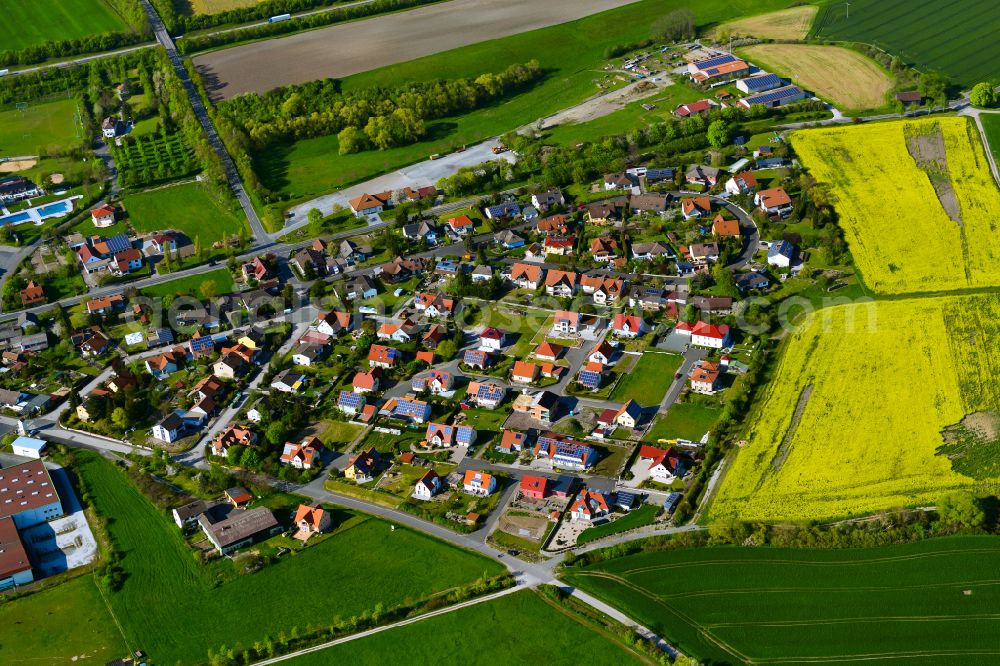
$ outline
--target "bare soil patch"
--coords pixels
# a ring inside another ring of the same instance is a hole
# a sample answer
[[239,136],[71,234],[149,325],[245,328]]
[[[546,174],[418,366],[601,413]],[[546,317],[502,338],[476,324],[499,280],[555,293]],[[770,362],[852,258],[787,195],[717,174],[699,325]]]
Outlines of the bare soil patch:
[[939,126],[936,124],[929,126],[933,131],[916,134],[908,133],[906,141],[907,149],[919,168],[926,173],[937,195],[939,201],[951,220],[962,226],[961,210],[952,183],[948,166],[945,143]]
[[0,162],[0,173],[12,173],[32,168],[37,164],[37,160],[29,159],[31,160],[15,160]]
[[574,20],[629,3],[634,0],[453,0],[448,2],[365,20],[335,25],[325,28],[213,52],[193,58],[212,97],[216,102],[246,92],[262,93],[277,87],[330,77],[338,78],[481,42]]

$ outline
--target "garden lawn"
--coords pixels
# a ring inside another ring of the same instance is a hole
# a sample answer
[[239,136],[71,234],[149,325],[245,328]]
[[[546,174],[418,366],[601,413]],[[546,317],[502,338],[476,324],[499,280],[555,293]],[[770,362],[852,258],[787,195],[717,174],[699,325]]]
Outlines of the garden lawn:
[[721,413],[721,409],[697,402],[674,403],[666,413],[659,415],[645,438],[652,441],[661,438],[670,439],[678,438],[699,441],[711,428]]
[[980,119],[982,123],[989,149],[993,155],[996,162],[1000,163],[1000,112],[995,113],[985,113],[980,115]]
[[[80,452],[78,471],[85,479],[99,513],[114,517],[108,528],[115,545],[124,555],[122,565],[128,577],[121,590],[108,596],[131,644],[140,647],[161,663],[194,663],[207,660],[207,650],[242,643],[245,647],[270,635],[351,616],[382,603],[387,609],[407,599],[416,599],[503,570],[499,565],[421,534],[370,518],[300,553],[290,555],[252,575],[241,575],[213,589],[213,567],[198,565],[172,520],[149,504],[120,471],[98,455]],[[256,617],[269,618],[265,626],[255,622],[216,622],[251,603]],[[335,527],[354,515],[346,512],[334,511]],[[360,567],[367,571],[363,577],[356,574]]]
[[200,288],[205,282],[214,281],[216,286],[216,294],[222,294],[231,293],[234,288],[234,283],[231,275],[227,269],[221,268],[206,273],[186,276],[173,280],[141,289],[143,295],[153,297],[160,297],[180,295],[189,295],[201,298]]
[[442,655],[470,655],[480,653],[489,645],[492,662],[503,664],[520,664],[537,663],[540,654],[548,666],[576,666],[581,663],[602,664],[622,664],[643,663],[639,656],[602,631],[578,621],[575,616],[545,601],[532,591],[524,590],[423,621],[300,657],[288,662],[292,666],[316,666],[339,663],[350,663],[358,666],[411,663],[429,664],[441,662]]
[[993,295],[881,301],[828,308],[804,319],[798,330],[788,338],[771,383],[763,393],[743,439],[711,505],[710,518],[775,521],[852,517],[894,507],[934,505],[946,493],[972,486],[974,478],[998,478],[998,459],[971,449],[953,461],[941,453],[942,431],[976,412],[995,414],[1000,406],[1000,391],[994,378],[1000,367],[1000,297]]
[[94,578],[85,574],[44,591],[13,600],[0,602],[0,663],[10,664],[27,663],[43,665],[63,664],[78,660],[82,663],[103,663],[125,656],[128,650],[102,598]]
[[649,352],[643,354],[631,372],[622,377],[611,396],[611,400],[624,403],[631,399],[646,407],[659,405],[674,380],[674,376],[683,363],[683,358],[679,355]]
[[577,544],[582,545],[605,537],[648,525],[653,523],[660,509],[656,505],[644,504],[642,506],[611,522],[586,529],[577,537]]
[[51,41],[70,40],[95,34],[120,31],[126,28],[125,24],[111,7],[101,0],[15,0],[3,3],[3,10],[0,14],[0,33],[3,37],[3,50],[17,50]]
[[[10,107],[0,111],[0,157],[7,157],[45,154],[51,149],[59,151],[81,143],[83,138],[77,139],[77,127],[75,116],[78,106],[77,99],[63,99],[38,104],[32,103],[23,111]],[[10,33],[3,29],[4,16],[0,15],[0,32],[6,40]],[[15,6],[33,6],[33,2],[19,3]],[[5,3],[4,14],[9,9]]]
[[[289,146],[273,146],[255,156],[255,167],[267,188],[289,195],[292,201],[308,198],[426,159],[429,154],[442,154],[533,122],[590,97],[598,91],[594,81],[603,78],[606,48],[648,39],[654,18],[688,4],[683,0],[643,0],[582,19],[464,47],[343,78],[344,91],[376,87],[397,88],[401,81],[421,81],[433,79],[475,78],[484,73],[500,71],[510,65],[537,59],[551,76],[531,90],[490,107],[459,116],[428,122],[428,141],[383,151],[367,151],[340,156],[336,136],[306,139]],[[785,7],[785,0],[706,0],[698,4],[697,19],[700,25]]]
[[942,3],[931,0],[851,0],[849,9],[843,2],[823,4],[814,23],[812,35],[824,40],[858,41],[874,44],[923,71],[939,71],[969,89],[979,81],[996,79],[995,63],[1000,54],[1000,42],[992,37],[1000,32],[1000,17],[992,0],[966,0],[954,3]]
[[568,570],[562,579],[620,608],[628,608],[630,616],[691,657],[707,663],[889,663],[902,660],[917,663],[951,664],[994,663],[1000,656],[1000,618],[994,611],[1000,599],[995,573],[1000,565],[1000,538],[993,536],[946,537],[881,548],[824,550],[728,547],[643,552]]
[[[939,118],[798,131],[792,134],[791,141],[804,166],[819,182],[829,186],[829,200],[835,208],[854,259],[868,287],[881,294],[947,291],[975,287],[1000,286],[1000,237],[995,233],[996,211],[1000,209],[1000,193],[992,178],[978,132],[970,119],[956,117]],[[922,170],[908,150],[907,137],[924,142],[936,142],[947,166],[943,169],[933,164]],[[950,217],[936,191],[943,187],[958,216],[958,222]]]
[[334,448],[338,448],[343,445],[351,443],[363,430],[363,426],[341,421],[324,420],[308,429],[307,434],[318,437],[323,443]]
[[225,236],[238,235],[241,229],[245,228],[246,222],[234,201],[221,202],[205,187],[199,183],[187,183],[129,195],[124,200],[130,223],[138,232],[150,232],[171,229],[182,231],[193,243],[199,237],[205,252],[209,255],[211,245]]

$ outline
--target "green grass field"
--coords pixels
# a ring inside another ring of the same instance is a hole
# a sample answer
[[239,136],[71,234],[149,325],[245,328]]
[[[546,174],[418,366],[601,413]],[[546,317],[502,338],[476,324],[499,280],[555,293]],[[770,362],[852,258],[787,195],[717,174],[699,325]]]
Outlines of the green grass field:
[[[44,154],[47,148],[65,148],[82,142],[84,138],[77,139],[77,127],[75,118],[78,102],[74,99],[64,99],[37,104],[31,103],[24,111],[11,107],[0,111],[0,157]],[[4,18],[0,18],[0,34],[3,34],[2,22]]]
[[200,183],[188,183],[125,196],[124,203],[131,224],[137,231],[148,232],[173,228],[182,232],[193,242],[199,237],[207,255],[212,244],[227,235],[236,235],[246,223],[241,211],[229,207],[221,202]]
[[291,666],[316,666],[343,663],[359,665],[454,663],[460,655],[472,655],[489,651],[491,664],[526,664],[538,662],[540,655],[544,655],[544,663],[551,666],[589,664],[621,664],[644,663],[637,654],[590,626],[582,624],[566,612],[542,599],[534,592],[525,590],[434,618],[297,658],[288,662]]
[[103,663],[127,655],[127,649],[91,575],[84,575],[47,590],[11,601],[0,602],[0,663],[11,664],[27,663],[45,665],[63,664],[78,661],[85,663]]
[[[447,152],[527,124],[579,102],[598,92],[595,81],[603,77],[605,48],[649,39],[654,17],[689,4],[683,0],[645,0],[563,24],[485,42],[344,78],[343,90],[398,86],[400,81],[420,81],[441,78],[475,78],[485,72],[497,72],[513,63],[537,59],[550,74],[547,79],[527,92],[497,105],[454,118],[441,119],[428,124],[429,141],[385,151],[370,151],[340,156],[336,136],[307,139],[287,147],[275,146],[256,156],[255,165],[264,184],[270,189],[290,195],[292,200],[307,198],[425,159],[430,154]],[[781,0],[707,0],[698,4],[697,19],[702,26],[739,16],[766,12],[786,6]]]
[[661,402],[674,379],[675,374],[682,364],[683,358],[679,355],[660,353],[644,353],[633,369],[620,380],[611,396],[611,401],[624,402],[633,399],[643,406],[656,406]]
[[981,120],[988,144],[988,148],[994,157],[994,160],[1000,163],[1000,113],[987,113],[980,116]]
[[584,567],[564,576],[564,580],[630,612],[633,617],[661,635],[686,654],[715,663],[900,662],[927,664],[993,664],[1000,656],[1000,617],[994,613],[1000,594],[995,578],[1000,562],[1000,539],[993,537],[951,537],[876,549],[816,550],[730,547],[641,553]]
[[[91,489],[96,510],[112,518],[109,527],[110,536],[123,555],[122,565],[128,577],[120,591],[108,595],[111,605],[131,644],[146,651],[159,664],[206,662],[208,649],[239,643],[248,646],[270,634],[332,622],[336,616],[347,618],[381,603],[388,607],[503,570],[499,565],[406,529],[391,530],[386,522],[345,512],[335,511],[335,526],[352,519],[356,525],[302,552],[289,555],[251,575],[241,575],[214,588],[215,576],[226,561],[205,567],[197,563],[171,519],[153,507],[112,464],[94,454],[79,452],[77,469]],[[11,635],[22,630],[17,625],[0,624],[0,645],[14,644]],[[260,621],[217,621],[248,613]],[[108,642],[105,637],[94,645]]]
[[126,26],[113,9],[101,0],[31,0],[23,1],[4,2],[0,20],[0,34],[4,35],[0,50],[17,50],[51,41],[73,39],[99,33],[122,31]]
[[1000,29],[1000,16],[991,0],[966,0],[962,2],[940,3],[929,0],[859,0],[850,3],[850,19],[844,3],[830,3],[820,8],[811,33],[817,38],[872,43],[922,69],[937,70],[966,88],[979,81],[996,79],[997,73],[994,63],[1000,55],[1000,42],[993,38]]
[[160,297],[182,295],[189,295],[200,297],[200,286],[208,281],[214,281],[216,285],[216,294],[231,293],[234,289],[234,283],[231,275],[227,269],[221,268],[202,274],[186,276],[178,279],[146,287],[141,290],[141,294],[152,297]]
[[645,438],[652,441],[661,438],[680,438],[698,441],[708,431],[721,414],[721,409],[697,402],[674,403],[665,415],[659,415]]
[[649,504],[645,504],[612,522],[589,528],[583,531],[577,539],[577,544],[582,545],[608,536],[651,524],[659,511],[659,507]]

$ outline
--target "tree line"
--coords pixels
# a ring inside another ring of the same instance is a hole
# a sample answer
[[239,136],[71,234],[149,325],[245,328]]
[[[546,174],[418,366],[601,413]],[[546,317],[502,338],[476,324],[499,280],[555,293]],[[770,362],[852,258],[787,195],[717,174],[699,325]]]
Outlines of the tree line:
[[[279,22],[264,24],[239,30],[200,35],[178,40],[176,45],[180,53],[186,54],[244,41],[257,40],[319,27],[433,3],[441,0],[377,0],[367,4],[345,7]],[[272,0],[272,2],[213,15],[178,16],[177,20],[184,19],[186,29],[192,29],[195,22],[212,21],[213,17],[230,16],[224,23],[235,23],[264,18],[301,9],[307,9],[310,0]],[[158,9],[163,5],[170,6],[174,0],[152,0]],[[308,5],[300,8],[287,8],[281,11],[280,6],[290,6],[298,2]],[[257,12],[257,7],[273,7],[268,13]],[[324,6],[330,3],[326,0],[319,2],[314,1],[312,6]],[[223,22],[208,22],[204,27],[221,24]],[[159,14],[167,20],[161,9]],[[168,30],[175,31],[168,23]]]
[[106,0],[127,25],[126,30],[90,35],[74,39],[54,40],[16,50],[7,49],[0,52],[0,65],[24,65],[40,63],[50,59],[69,57],[82,54],[101,52],[126,47],[150,39],[152,35],[145,12],[138,0]]
[[341,155],[375,148],[384,149],[416,142],[426,135],[426,121],[468,112],[520,91],[541,80],[546,74],[536,60],[523,64],[515,64],[498,73],[485,73],[474,79],[431,80],[393,89],[375,87],[343,93],[338,80],[330,79],[280,88],[260,96],[242,95],[220,104],[220,111],[246,130],[254,146],[260,148],[281,141],[292,141],[338,133]]

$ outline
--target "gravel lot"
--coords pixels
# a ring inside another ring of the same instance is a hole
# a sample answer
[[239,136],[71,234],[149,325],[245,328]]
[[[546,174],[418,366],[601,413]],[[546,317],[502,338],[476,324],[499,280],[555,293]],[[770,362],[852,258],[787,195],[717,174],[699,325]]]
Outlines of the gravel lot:
[[342,77],[460,47],[569,21],[630,3],[636,0],[454,0],[447,2],[356,22],[347,23],[209,53],[194,59],[214,100],[219,101],[246,92],[264,92],[276,87],[330,77]]

